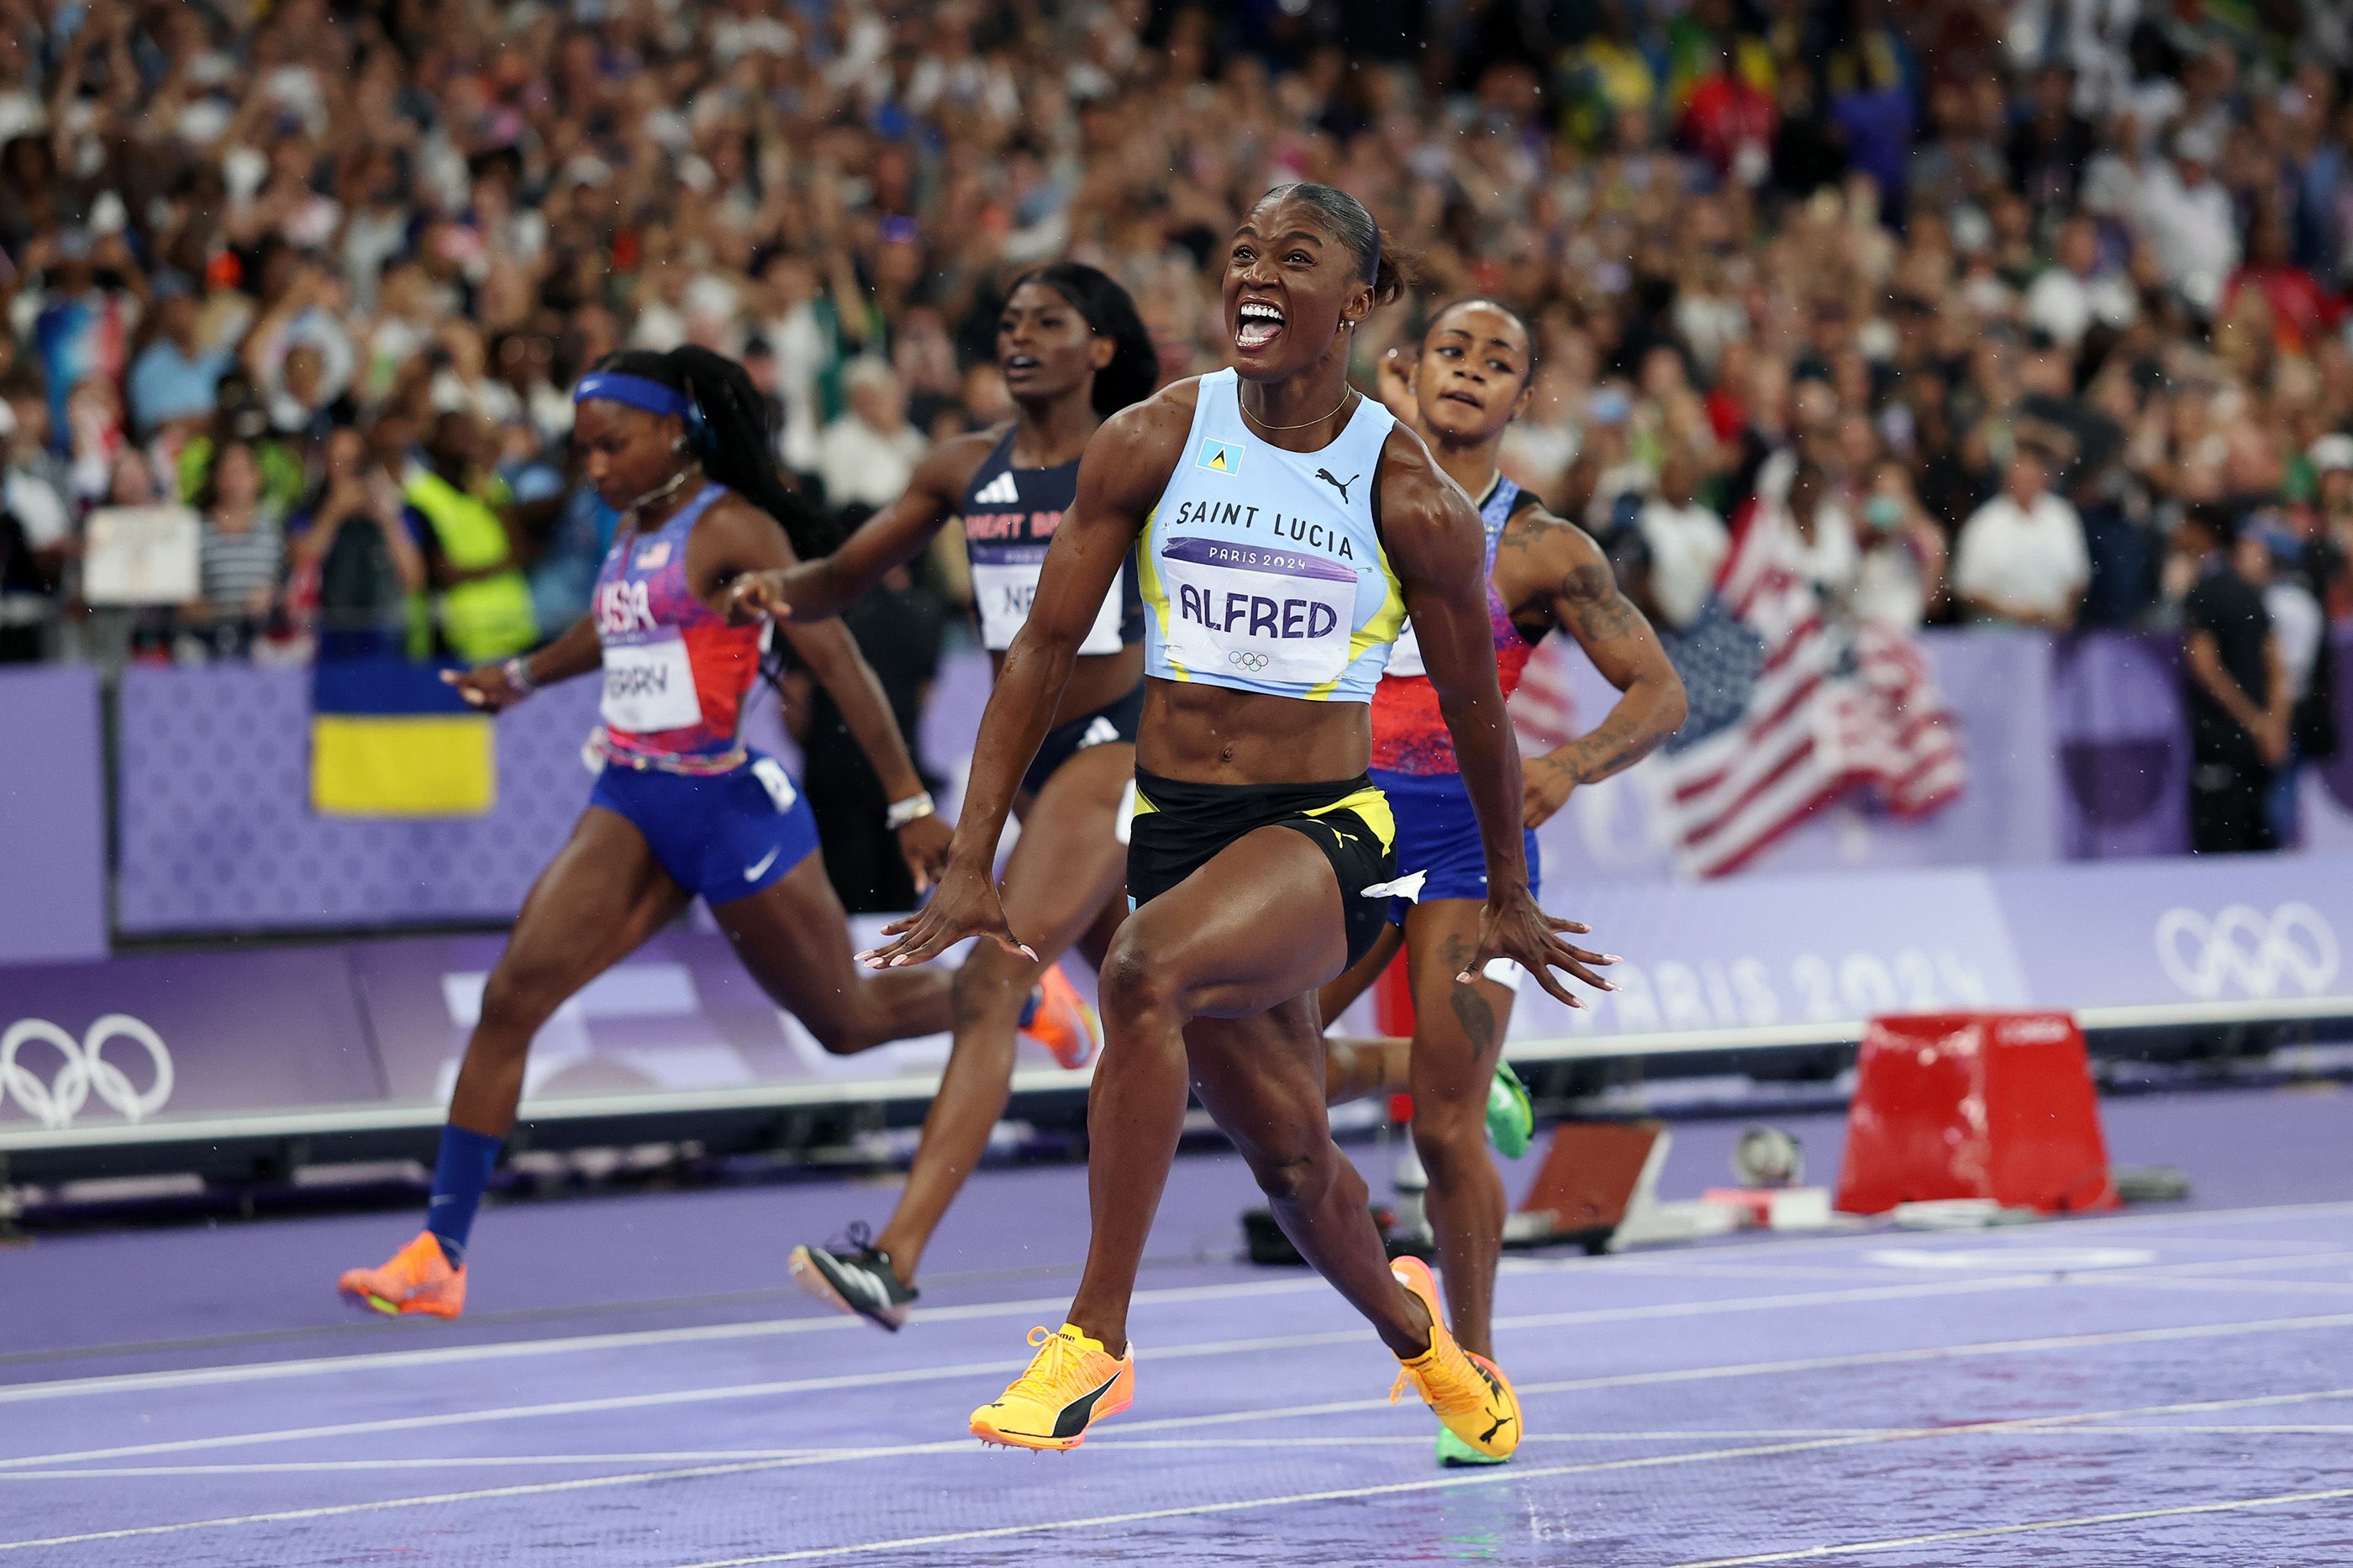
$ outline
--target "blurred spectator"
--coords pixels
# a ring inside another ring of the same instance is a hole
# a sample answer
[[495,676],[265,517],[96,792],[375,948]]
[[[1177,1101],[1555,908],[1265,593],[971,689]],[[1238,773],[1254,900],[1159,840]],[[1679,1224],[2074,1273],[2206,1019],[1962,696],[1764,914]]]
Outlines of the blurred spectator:
[[817,470],[830,506],[879,508],[898,498],[928,445],[925,436],[907,421],[907,398],[899,378],[885,362],[862,358],[850,365],[844,378],[849,410],[826,426],[821,438]]
[[2173,136],[2169,158],[2155,161],[2141,180],[2136,214],[2142,235],[2151,247],[2163,279],[2201,313],[2213,312],[2221,303],[2223,284],[2239,261],[2241,247],[2230,194],[2212,174],[2221,149],[2215,132],[2194,124]]
[[0,402],[0,663],[30,661],[43,656],[47,624],[53,613],[70,537],[63,500],[31,464],[12,403]]
[[2004,474],[2002,491],[1974,512],[1962,528],[1957,543],[1953,578],[1954,592],[1977,617],[1996,623],[2064,630],[2071,626],[2089,581],[2090,564],[2080,519],[2073,506],[2047,490],[2048,470],[2043,458],[2023,450],[2012,458]]
[[316,625],[318,658],[356,658],[399,653],[406,647],[412,608],[427,586],[424,557],[409,530],[399,484],[384,468],[370,463],[364,440],[356,430],[333,431],[324,445],[324,479],[290,523],[290,571],[295,592]]
[[236,359],[231,349],[205,346],[198,338],[199,305],[184,279],[169,278],[158,281],[153,338],[132,363],[127,382],[134,425],[142,435],[153,436],[164,426],[184,424],[197,427],[211,420],[218,384]]
[[486,461],[487,433],[470,411],[450,410],[437,416],[424,447],[424,462],[410,462],[401,487],[406,504],[424,522],[419,531],[440,640],[456,658],[473,665],[525,651],[539,640],[538,625],[508,508],[509,495]]
[[1946,555],[1943,534],[1921,509],[1904,465],[1886,460],[1874,466],[1862,502],[1859,558],[1845,604],[1852,616],[1909,631],[1917,630],[1942,595]]
[[2186,696],[2191,741],[2190,831],[2193,850],[2203,854],[2271,850],[2279,847],[2269,800],[2275,773],[2289,758],[2291,684],[2263,595],[2233,561],[2233,531],[2227,512],[2209,505],[2191,507],[2174,533],[2176,558],[2169,574],[2185,587],[2181,599]]
[[2119,331],[2132,322],[2137,308],[2134,291],[2123,277],[2101,271],[2097,227],[2087,218],[2073,217],[2061,226],[2051,263],[2039,272],[2024,296],[2022,312],[2025,321],[2063,349],[2073,352],[2095,323]]
[[284,575],[285,553],[281,519],[265,499],[259,459],[251,447],[234,441],[217,451],[197,504],[204,521],[200,561],[201,600],[186,611],[184,618],[219,655],[246,652],[276,609]]
[[1636,525],[1646,551],[1649,593],[1656,613],[1673,627],[1689,626],[1697,617],[1729,550],[1729,535],[1722,518],[1694,500],[1695,465],[1686,457],[1675,453],[1662,465],[1655,496],[1641,505]]

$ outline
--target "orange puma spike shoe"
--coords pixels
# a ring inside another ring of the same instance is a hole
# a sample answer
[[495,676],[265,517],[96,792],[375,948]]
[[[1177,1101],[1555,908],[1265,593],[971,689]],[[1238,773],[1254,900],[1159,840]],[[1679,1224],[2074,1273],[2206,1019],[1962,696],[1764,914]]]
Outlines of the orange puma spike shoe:
[[1419,1356],[1405,1360],[1389,1396],[1395,1404],[1409,1386],[1415,1388],[1446,1429],[1482,1460],[1498,1461],[1511,1457],[1522,1436],[1522,1408],[1508,1381],[1490,1362],[1461,1351],[1446,1327],[1436,1282],[1426,1265],[1409,1257],[1391,1263],[1392,1276],[1422,1301],[1431,1319],[1430,1348]]
[[1117,1358],[1068,1322],[1056,1333],[1039,1326],[1031,1331],[1028,1342],[1038,1349],[1028,1369],[996,1400],[972,1413],[969,1430],[985,1443],[1040,1450],[1067,1450],[1080,1446],[1092,1423],[1126,1409],[1132,1402],[1134,1384],[1133,1344],[1125,1356]]
[[1031,1019],[1020,1031],[1046,1047],[1062,1068],[1075,1071],[1087,1066],[1100,1051],[1103,1033],[1097,1013],[1087,1005],[1063,973],[1059,963],[1048,965],[1039,976],[1039,1004]]
[[466,1268],[450,1267],[438,1239],[429,1232],[422,1232],[380,1268],[350,1269],[339,1278],[339,1290],[347,1300],[388,1315],[423,1313],[453,1320],[462,1312],[466,1291]]

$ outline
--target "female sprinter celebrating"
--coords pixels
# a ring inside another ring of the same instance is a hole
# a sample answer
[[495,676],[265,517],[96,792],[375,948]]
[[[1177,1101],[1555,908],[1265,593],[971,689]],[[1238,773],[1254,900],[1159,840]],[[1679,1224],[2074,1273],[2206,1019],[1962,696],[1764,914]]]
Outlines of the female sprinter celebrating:
[[1237,231],[1223,281],[1224,310],[1238,368],[1176,384],[1109,420],[1090,444],[1026,624],[1013,643],[985,714],[965,807],[939,890],[869,962],[885,970],[924,960],[969,935],[1019,948],[991,877],[995,847],[1020,776],[1048,730],[1074,657],[1132,548],[1146,604],[1146,688],[1127,886],[1138,907],[1119,930],[1102,973],[1109,1042],[1090,1098],[1092,1238],[1085,1273],[1063,1328],[1032,1332],[1038,1352],[1026,1373],[970,1421],[986,1442],[1066,1449],[1134,1395],[1126,1313],[1145,1241],[1170,1167],[1191,1087],[1244,1154],[1300,1252],[1364,1314],[1403,1363],[1396,1392],[1412,1384],[1458,1436],[1485,1454],[1509,1455],[1520,1437],[1520,1408],[1506,1379],[1450,1338],[1429,1270],[1409,1260],[1391,1269],[1366,1207],[1365,1184],[1329,1138],[1314,991],[1370,945],[1393,873],[1393,819],[1370,779],[1366,701],[1408,611],[1415,617],[1482,826],[1491,890],[1475,963],[1508,956],[1570,1005],[1556,965],[1598,987],[1599,957],[1566,945],[1525,889],[1518,760],[1493,673],[1476,514],[1413,436],[1345,383],[1350,331],[1399,287],[1371,216],[1350,196],[1317,184],[1271,190]]
[[[442,1135],[426,1229],[381,1268],[348,1270],[339,1283],[344,1296],[382,1311],[457,1317],[465,1300],[467,1237],[500,1146],[515,1118],[531,1038],[559,1005],[702,895],[757,983],[837,1055],[948,1028],[953,1015],[948,975],[861,976],[851,960],[843,911],[818,858],[814,817],[780,764],[742,744],[739,724],[766,638],[765,627],[727,626],[721,609],[737,576],[794,563],[797,552],[822,548],[816,518],[786,489],[775,466],[765,404],[740,365],[701,348],[616,354],[578,384],[575,432],[590,482],[625,518],[598,576],[591,613],[540,652],[450,678],[472,705],[498,712],[545,684],[603,668],[603,724],[590,740],[602,771],[572,837],[532,889],[485,990]],[[789,629],[795,649],[833,696],[893,798],[890,815],[918,880],[928,884],[943,861],[948,832],[931,807],[878,681],[844,628],[837,624]]]
[[[1389,924],[1364,959],[1322,990],[1321,1014],[1334,1018],[1367,986],[1404,942],[1409,951],[1416,1024],[1412,1042],[1328,1041],[1334,1099],[1410,1088],[1415,1144],[1429,1172],[1428,1209],[1435,1234],[1452,1331],[1467,1352],[1492,1358],[1491,1305],[1506,1202],[1482,1136],[1511,1008],[1520,971],[1500,963],[1467,984],[1458,981],[1477,949],[1488,888],[1478,823],[1441,706],[1409,625],[1372,698],[1372,776],[1397,815],[1398,864],[1427,874],[1416,898],[1392,903]],[[1538,884],[1534,829],[1558,811],[1575,787],[1610,776],[1645,755],[1683,721],[1683,689],[1645,619],[1620,594],[1604,554],[1584,531],[1555,517],[1494,466],[1504,431],[1527,403],[1534,356],[1526,324],[1502,305],[1474,299],[1451,305],[1431,320],[1409,377],[1410,421],[1440,468],[1477,502],[1486,535],[1488,621],[1500,686],[1508,697],[1535,646],[1556,625],[1567,630],[1622,696],[1598,728],[1525,767],[1525,848],[1532,892]],[[1437,1443],[1441,1464],[1493,1462],[1442,1426]],[[1513,1109],[1524,1113],[1525,1095],[1512,1079]]]
[[[1008,1099],[1018,1025],[1039,971],[1084,937],[1097,961],[1124,910],[1119,816],[1133,782],[1136,722],[1143,707],[1143,610],[1130,567],[1087,626],[1041,749],[1021,780],[1013,807],[1024,825],[1002,879],[1004,905],[1035,957],[985,942],[975,947],[955,978],[955,1046],[893,1216],[871,1241],[855,1226],[851,1251],[804,1246],[792,1253],[791,1272],[812,1294],[893,1331],[906,1320],[922,1249],[980,1155]],[[1018,413],[1010,426],[941,443],[918,468],[907,492],[828,557],[738,583],[735,606],[807,619],[835,616],[923,548],[951,518],[958,519],[971,560],[983,641],[999,668],[1029,611],[1049,542],[1074,496],[1081,453],[1103,418],[1151,394],[1157,379],[1155,350],[1130,297],[1095,268],[1065,261],[1029,271],[1014,283],[1000,317],[996,355]],[[1084,1067],[1099,1041],[1092,1021],[1051,967],[1042,971],[1047,994],[1085,1027],[1060,1027],[1062,1065]]]

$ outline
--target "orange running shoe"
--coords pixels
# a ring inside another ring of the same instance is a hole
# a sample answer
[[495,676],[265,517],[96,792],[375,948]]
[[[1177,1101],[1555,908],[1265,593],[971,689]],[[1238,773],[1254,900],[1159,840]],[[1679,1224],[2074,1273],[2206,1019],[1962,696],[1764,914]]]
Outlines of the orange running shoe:
[[1075,1071],[1087,1066],[1100,1051],[1103,1035],[1098,1015],[1077,992],[1058,963],[1047,965],[1039,978],[1039,1003],[1032,1019],[1020,1031],[1047,1048],[1062,1068]]
[[1028,1340],[1038,1350],[1028,1369],[996,1400],[972,1413],[971,1433],[986,1443],[1039,1450],[1068,1450],[1080,1446],[1092,1423],[1124,1410],[1132,1404],[1134,1378],[1133,1344],[1124,1357],[1112,1358],[1102,1344],[1067,1322],[1058,1333],[1036,1326]]
[[1417,1390],[1447,1430],[1484,1460],[1494,1461],[1509,1458],[1519,1443],[1523,1432],[1521,1406],[1508,1381],[1488,1360],[1462,1352],[1447,1329],[1435,1280],[1427,1266],[1417,1259],[1403,1257],[1391,1263],[1392,1276],[1423,1302],[1431,1321],[1430,1348],[1420,1355],[1405,1361],[1389,1394],[1394,1405],[1409,1384]]
[[466,1291],[466,1269],[450,1267],[438,1239],[429,1231],[421,1233],[380,1268],[347,1269],[339,1279],[339,1290],[351,1302],[389,1315],[423,1313],[453,1320],[462,1312]]

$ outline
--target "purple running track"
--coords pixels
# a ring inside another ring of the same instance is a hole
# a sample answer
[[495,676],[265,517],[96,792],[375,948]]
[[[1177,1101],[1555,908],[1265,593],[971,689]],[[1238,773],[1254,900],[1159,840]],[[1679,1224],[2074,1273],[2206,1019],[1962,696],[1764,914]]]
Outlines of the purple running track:
[[[1530,1436],[1509,1468],[1439,1471],[1427,1413],[1386,1402],[1394,1363],[1338,1298],[1309,1275],[1235,1265],[1235,1211],[1255,1195],[1232,1158],[1188,1158],[1173,1178],[1134,1316],[1139,1398],[1073,1455],[987,1451],[963,1434],[965,1415],[1018,1371],[1029,1325],[1057,1322],[1084,1245],[1084,1186],[1075,1169],[992,1172],[975,1184],[934,1247],[922,1310],[896,1338],[825,1313],[781,1281],[783,1248],[888,1209],[888,1187],[820,1183],[505,1205],[485,1215],[469,1317],[456,1324],[345,1318],[331,1298],[335,1269],[389,1252],[406,1221],[383,1215],[52,1238],[0,1255],[0,1563],[120,1564],[871,1562],[895,1564],[1566,1563],[1658,1567],[1847,1560],[1871,1564],[2327,1564],[2353,1559],[2353,1098],[2282,1090],[2114,1100],[2105,1112],[2116,1160],[2184,1165],[2200,1190],[2193,1205],[1960,1235],[1892,1230],[1509,1262],[1499,1289],[1498,1348],[1525,1402]],[[1679,1196],[1719,1180],[1735,1122],[1683,1126],[1664,1188]],[[1834,1175],[1837,1125],[1797,1121],[1818,1181]]]

